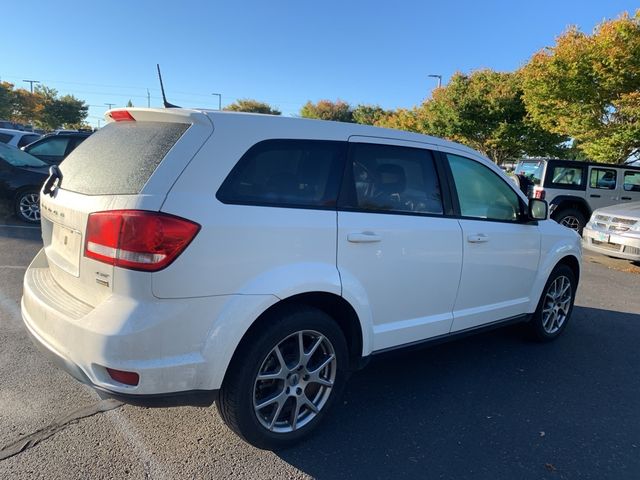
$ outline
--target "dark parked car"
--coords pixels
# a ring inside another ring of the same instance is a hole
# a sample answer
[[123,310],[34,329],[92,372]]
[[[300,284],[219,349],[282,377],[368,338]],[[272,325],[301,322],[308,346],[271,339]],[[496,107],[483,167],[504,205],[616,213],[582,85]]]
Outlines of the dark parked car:
[[40,222],[40,215],[39,192],[48,175],[49,165],[29,154],[16,148],[0,143],[0,200],[9,204],[19,219],[31,223]]
[[50,165],[56,165],[60,163],[81,143],[90,136],[92,132],[62,132],[60,133],[48,135],[23,148],[24,151],[46,162]]

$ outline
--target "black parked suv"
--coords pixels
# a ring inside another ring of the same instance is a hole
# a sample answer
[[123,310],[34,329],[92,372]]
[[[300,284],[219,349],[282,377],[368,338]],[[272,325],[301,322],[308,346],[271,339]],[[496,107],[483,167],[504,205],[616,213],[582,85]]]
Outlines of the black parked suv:
[[549,205],[550,216],[559,223],[575,230],[581,234],[594,209],[616,204],[640,201],[640,167],[556,159],[526,159],[518,162],[515,171],[523,191],[532,197],[546,200]]
[[93,133],[89,131],[79,131],[77,132],[64,132],[48,135],[23,148],[23,150],[51,165],[56,165],[60,163],[81,143]]
[[48,175],[49,168],[48,164],[14,147],[0,143],[0,200],[6,202],[20,220],[31,223],[36,223],[40,221],[39,192]]

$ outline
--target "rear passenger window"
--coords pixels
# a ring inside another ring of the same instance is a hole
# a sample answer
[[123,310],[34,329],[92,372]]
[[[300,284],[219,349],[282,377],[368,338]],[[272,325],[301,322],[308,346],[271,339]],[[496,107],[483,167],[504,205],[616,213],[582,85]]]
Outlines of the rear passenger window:
[[626,171],[624,175],[624,190],[629,191],[640,192],[640,172],[634,172]]
[[3,143],[8,143],[13,137],[13,136],[8,134],[2,133],[0,133],[0,142]]
[[259,143],[253,147],[240,159],[218,191],[217,197],[222,203],[297,207],[335,208],[340,181],[344,165],[345,142],[302,140],[268,140]]
[[431,152],[423,149],[374,144],[363,144],[353,143],[350,148],[349,163],[352,173],[351,195],[346,194],[343,207],[365,210],[394,213],[443,214],[443,208],[440,187]]
[[583,167],[572,167],[558,166],[553,169],[552,174],[552,178],[551,183],[556,185],[571,186],[578,186],[582,185]]
[[590,182],[589,184],[590,188],[601,189],[615,189],[616,185],[616,171],[610,169],[592,168],[590,175]]
[[29,153],[33,155],[60,156],[60,157],[64,156],[69,141],[69,137],[51,137],[29,149]]
[[38,135],[24,135],[19,141],[17,146],[20,148],[34,142],[40,138],[40,136]]

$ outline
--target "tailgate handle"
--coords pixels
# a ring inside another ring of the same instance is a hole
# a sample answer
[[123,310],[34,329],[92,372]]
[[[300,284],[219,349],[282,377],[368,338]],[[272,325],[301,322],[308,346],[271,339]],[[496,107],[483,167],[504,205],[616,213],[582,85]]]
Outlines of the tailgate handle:
[[622,200],[632,200],[632,198],[630,197],[621,197]]
[[595,198],[601,198],[601,195],[597,194],[591,194],[590,197]]
[[49,177],[44,185],[43,190],[43,194],[53,197],[56,188],[60,187],[62,179],[62,173],[57,165],[54,165],[49,168]]
[[381,241],[381,237],[373,232],[361,232],[359,233],[349,233],[347,236],[347,240],[352,243],[373,243]]

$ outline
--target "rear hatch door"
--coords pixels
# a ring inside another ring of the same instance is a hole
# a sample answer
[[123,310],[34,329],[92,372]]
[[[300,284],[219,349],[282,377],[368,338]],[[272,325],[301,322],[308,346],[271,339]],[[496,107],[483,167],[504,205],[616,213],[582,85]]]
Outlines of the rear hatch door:
[[[51,274],[56,282],[73,296],[93,307],[112,294],[117,281],[113,266],[83,256],[88,216],[94,212],[125,209],[159,211],[171,186],[212,132],[213,127],[209,119],[201,112],[186,110],[143,110],[129,109],[112,111],[107,114],[107,120],[120,119],[109,123],[78,146],[60,165],[61,178],[51,194],[41,194],[42,236]],[[141,272],[131,272],[132,275],[146,275]]]

